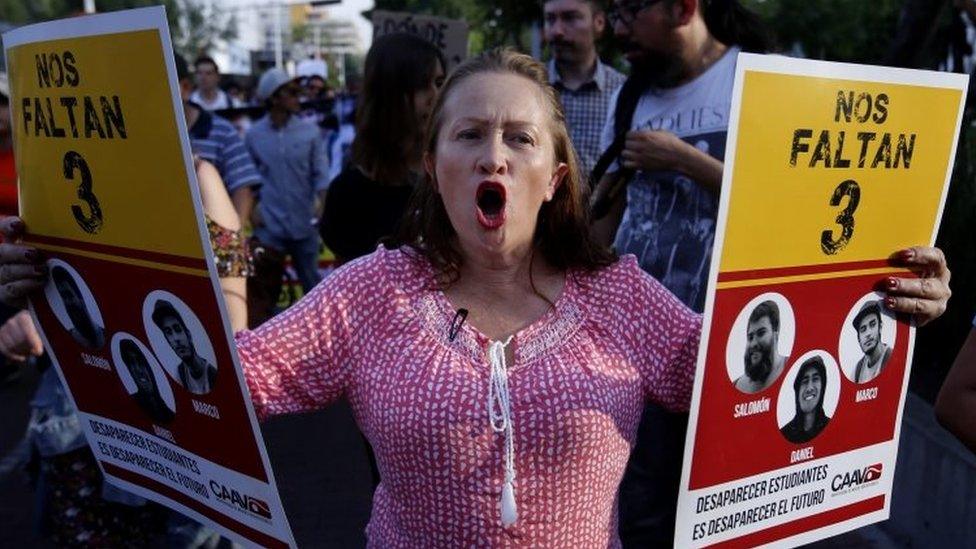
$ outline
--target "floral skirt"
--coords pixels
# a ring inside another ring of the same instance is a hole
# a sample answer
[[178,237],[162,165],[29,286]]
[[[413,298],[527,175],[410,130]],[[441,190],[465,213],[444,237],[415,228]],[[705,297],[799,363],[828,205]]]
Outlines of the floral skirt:
[[103,478],[89,448],[85,447],[67,453],[42,459],[40,464],[43,483],[41,496],[44,500],[42,520],[50,541],[59,547],[146,547],[152,545],[160,539],[168,512],[165,508],[150,502],[142,506],[135,507],[107,501],[102,498],[102,486]]

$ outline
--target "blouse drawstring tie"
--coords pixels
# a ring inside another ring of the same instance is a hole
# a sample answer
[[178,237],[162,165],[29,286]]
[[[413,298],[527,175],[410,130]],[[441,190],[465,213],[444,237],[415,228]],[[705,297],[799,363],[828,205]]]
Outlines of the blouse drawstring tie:
[[501,521],[504,527],[510,526],[518,520],[518,514],[514,491],[515,470],[514,463],[514,445],[512,424],[510,395],[508,385],[508,374],[505,353],[505,349],[512,339],[511,335],[505,342],[494,341],[489,344],[488,353],[491,368],[488,397],[488,407],[489,419],[492,429],[498,433],[504,433],[505,441],[505,449],[504,464],[505,474],[500,503]]

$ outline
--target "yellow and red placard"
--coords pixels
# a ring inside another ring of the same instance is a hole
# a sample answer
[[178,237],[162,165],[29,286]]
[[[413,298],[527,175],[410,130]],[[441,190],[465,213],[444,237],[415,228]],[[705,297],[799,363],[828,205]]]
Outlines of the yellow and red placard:
[[241,541],[270,547],[294,546],[230,335],[197,189],[164,8],[150,8],[50,22],[16,29],[3,35],[10,78],[12,120],[21,214],[29,229],[24,241],[47,254],[51,279],[43,294],[30,301],[48,351],[77,409],[87,439],[108,481],[179,510]]
[[913,276],[890,261],[899,249],[934,243],[948,185],[967,85],[965,76],[742,54],[738,60],[717,234],[682,477],[675,545],[743,547],[775,542],[802,544],[888,518],[899,431],[911,362],[914,330],[907,318],[894,315],[884,306],[882,282],[889,276]]

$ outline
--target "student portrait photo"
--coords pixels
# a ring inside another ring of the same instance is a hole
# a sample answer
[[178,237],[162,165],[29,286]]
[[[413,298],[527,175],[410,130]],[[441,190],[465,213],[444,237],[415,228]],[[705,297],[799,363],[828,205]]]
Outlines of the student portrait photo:
[[743,308],[734,324],[729,337],[726,355],[727,365],[731,381],[740,392],[751,394],[761,392],[777,381],[783,372],[791,350],[795,333],[795,324],[791,306],[781,294],[768,293],[755,298]]
[[105,343],[105,335],[104,324],[98,307],[90,290],[75,269],[63,261],[54,259],[48,261],[50,279],[45,288],[45,295],[50,306],[62,326],[67,330],[74,340],[87,349],[93,350],[101,348]]
[[135,400],[141,409],[156,423],[168,423],[175,417],[175,402],[171,389],[161,368],[155,359],[142,344],[129,334],[119,333],[113,339],[112,350],[113,362],[126,390]]
[[881,296],[872,292],[855,303],[848,315],[841,329],[840,346],[840,357],[843,370],[848,379],[860,385],[876,379],[888,363],[892,355],[896,334],[896,322],[894,317],[883,305]]
[[143,310],[147,333],[154,351],[163,364],[164,369],[182,386],[191,393],[197,395],[205,395],[213,390],[217,380],[216,361],[211,343],[201,323],[185,303],[174,295],[164,291],[156,291],[151,293],[144,304]]
[[789,441],[795,444],[803,444],[812,440],[822,432],[835,412],[840,392],[840,378],[835,361],[825,351],[813,351],[803,355],[791,368],[781,388],[777,405],[777,416],[782,435]]

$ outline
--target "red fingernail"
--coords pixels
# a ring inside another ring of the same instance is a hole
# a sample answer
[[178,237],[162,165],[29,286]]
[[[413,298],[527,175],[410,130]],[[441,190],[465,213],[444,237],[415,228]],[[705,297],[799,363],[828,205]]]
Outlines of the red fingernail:
[[888,278],[885,283],[888,289],[895,289],[898,287],[898,283],[897,279],[892,278]]
[[914,259],[915,255],[915,250],[913,249],[906,249],[901,252],[900,255],[903,260],[910,260]]
[[884,304],[885,302],[886,307],[890,309],[895,307],[896,302],[894,298],[889,297],[885,299]]

